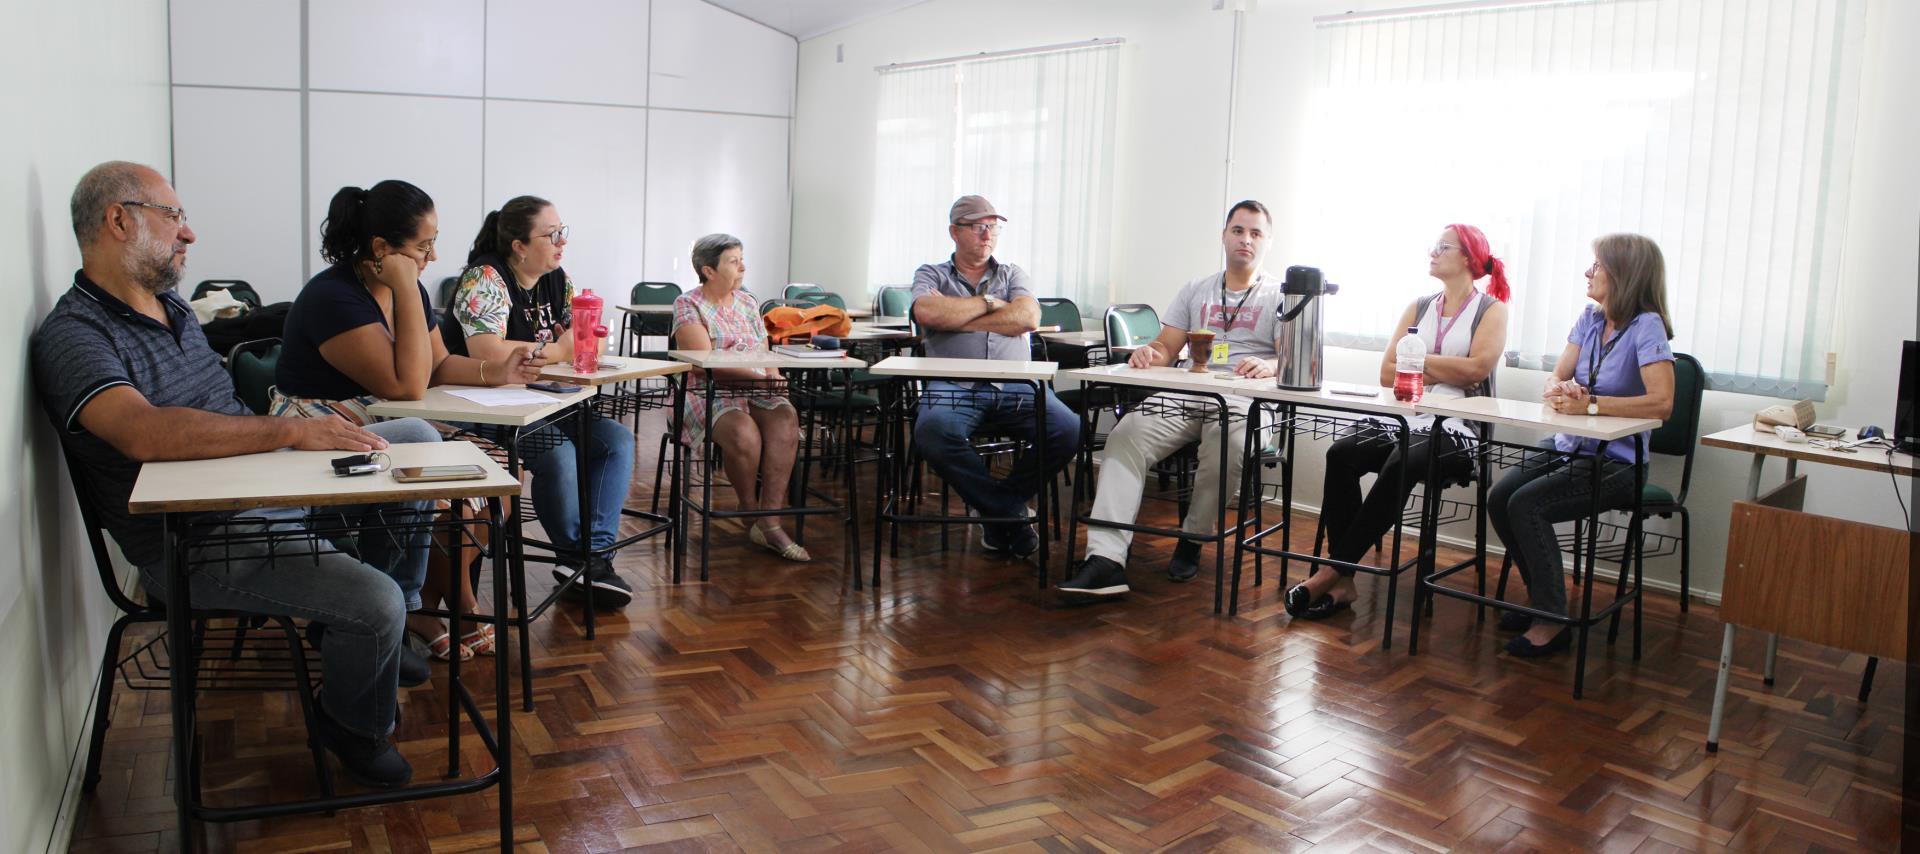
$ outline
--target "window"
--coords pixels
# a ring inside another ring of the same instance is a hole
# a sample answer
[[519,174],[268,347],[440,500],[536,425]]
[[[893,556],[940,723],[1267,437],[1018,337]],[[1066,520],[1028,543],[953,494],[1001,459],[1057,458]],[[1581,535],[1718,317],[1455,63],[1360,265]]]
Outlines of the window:
[[1320,20],[1316,32],[1317,81],[1303,230],[1297,241],[1343,290],[1328,306],[1330,341],[1378,349],[1407,302],[1438,287],[1424,276],[1425,250],[1447,222],[1472,223],[1486,231],[1513,284],[1509,364],[1550,368],[1580,310],[1593,237],[1622,230],[1647,234],[1663,247],[1676,349],[1700,357],[1716,389],[1794,397],[1822,397],[1845,226],[1864,13],[1862,0],[1581,0],[1452,11],[1381,13]]
[[1009,220],[995,252],[998,258],[1022,266],[1032,277],[1036,295],[1070,297],[1086,311],[1104,306],[1107,294],[1114,125],[1120,45],[1110,43],[991,58],[880,69],[874,208],[868,273],[872,284],[905,284],[920,264],[947,259],[953,248],[946,229],[948,208],[958,195],[984,194]]

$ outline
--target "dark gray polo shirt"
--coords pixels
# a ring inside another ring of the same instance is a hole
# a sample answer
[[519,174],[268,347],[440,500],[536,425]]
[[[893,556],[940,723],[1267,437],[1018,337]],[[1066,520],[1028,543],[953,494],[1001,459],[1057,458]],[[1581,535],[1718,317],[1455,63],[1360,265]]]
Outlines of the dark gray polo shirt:
[[[974,297],[989,294],[1005,302],[1031,295],[1028,275],[1017,265],[1000,263],[990,258],[983,282],[977,286],[960,275],[951,256],[946,262],[922,265],[915,273],[911,296],[916,299],[929,294],[953,297]],[[928,330],[924,336],[926,353],[929,357],[986,359],[1024,361],[1032,358],[1028,335],[1008,336],[984,332],[953,332]]]
[[159,516],[128,514],[128,500],[141,466],[80,426],[79,414],[98,394],[117,386],[131,386],[156,407],[187,407],[236,416],[254,415],[237,397],[230,376],[208,344],[189,304],[173,291],[161,294],[172,328],[139,313],[77,271],[74,282],[31,338],[31,362],[40,400],[80,469],[75,474],[95,497],[101,521],[136,567],[155,567],[162,562],[164,546]]

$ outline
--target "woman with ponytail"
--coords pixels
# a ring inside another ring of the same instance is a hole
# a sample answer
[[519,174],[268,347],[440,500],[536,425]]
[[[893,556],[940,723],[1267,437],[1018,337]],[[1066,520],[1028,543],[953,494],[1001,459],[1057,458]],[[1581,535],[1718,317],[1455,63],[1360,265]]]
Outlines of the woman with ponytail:
[[[544,331],[550,336],[543,355],[552,362],[571,360],[573,345],[570,329],[573,284],[561,266],[569,231],[550,202],[533,196],[518,196],[487,216],[473,243],[464,270],[440,328],[448,351],[481,359],[500,359]],[[589,545],[593,551],[583,583],[594,585],[594,602],[620,608],[631,599],[631,586],[614,571],[611,548],[617,538],[622,509],[632,483],[634,436],[617,422],[595,415],[589,426]],[[543,528],[562,556],[576,550],[581,518],[576,453],[569,438],[548,449],[528,451],[527,466],[533,474],[532,498]],[[565,583],[573,574],[565,565],[554,566],[555,583]],[[571,595],[581,592],[578,585],[565,588]]]
[[[1394,384],[1397,346],[1414,329],[1427,351],[1423,378],[1427,397],[1446,398],[1491,395],[1491,378],[1505,349],[1509,292],[1504,263],[1492,255],[1486,236],[1476,227],[1456,223],[1445,228],[1430,251],[1428,274],[1442,283],[1442,291],[1418,298],[1405,309],[1382,357],[1379,382],[1388,388]],[[1379,424],[1367,426],[1333,443],[1327,454],[1321,517],[1328,536],[1328,558],[1356,564],[1390,529],[1401,514],[1412,487],[1426,476],[1434,441],[1431,416],[1408,419],[1412,430],[1406,460],[1400,456],[1397,431]],[[1284,605],[1294,618],[1323,619],[1349,607],[1357,595],[1351,568],[1319,564],[1305,582],[1285,592]],[[1449,420],[1437,441],[1443,454],[1473,438],[1468,422]],[[1448,481],[1467,473],[1464,456],[1451,453],[1443,462],[1443,475]],[[1363,497],[1360,481],[1365,474],[1380,475]],[[1485,294],[1473,286],[1481,278],[1490,278]]]
[[[495,386],[537,380],[543,361],[530,358],[530,347],[520,347],[486,360],[448,354],[419,274],[434,260],[438,221],[431,197],[407,181],[386,180],[370,188],[346,187],[334,194],[321,227],[320,255],[329,265],[305,284],[287,315],[269,413],[289,417],[321,417],[336,414],[372,429],[379,427],[366,407],[381,399],[419,400],[431,385]],[[409,611],[444,601],[452,588],[469,614],[477,610],[465,572],[452,572],[446,549],[420,549],[431,554],[417,586],[401,585]],[[435,658],[469,657],[472,645],[492,649],[492,626],[484,626],[455,644],[437,618],[411,612],[407,618],[407,632],[418,636]],[[391,441],[432,441],[441,435],[429,428],[430,437]]]

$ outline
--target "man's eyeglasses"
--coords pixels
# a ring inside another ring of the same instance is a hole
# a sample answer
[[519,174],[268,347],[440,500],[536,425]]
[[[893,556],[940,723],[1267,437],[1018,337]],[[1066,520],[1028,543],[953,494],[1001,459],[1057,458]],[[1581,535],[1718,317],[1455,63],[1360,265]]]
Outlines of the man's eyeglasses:
[[177,226],[185,226],[187,222],[186,213],[183,209],[161,204],[138,201],[125,200],[120,202],[123,206],[142,207],[158,211]]
[[569,239],[570,227],[563,224],[542,235],[554,243],[560,243]]
[[978,238],[984,239],[990,236],[998,235],[1002,229],[1002,224],[997,223],[982,223],[965,226],[962,227],[971,232]]

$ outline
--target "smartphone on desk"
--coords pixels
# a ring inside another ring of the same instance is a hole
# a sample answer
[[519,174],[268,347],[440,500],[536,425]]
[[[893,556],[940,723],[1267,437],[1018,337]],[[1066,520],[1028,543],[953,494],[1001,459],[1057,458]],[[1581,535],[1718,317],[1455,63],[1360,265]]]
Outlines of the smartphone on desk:
[[480,465],[465,464],[467,465],[451,465],[412,467],[400,467],[393,470],[394,479],[398,482],[407,483],[483,479],[487,474]]
[[538,381],[526,383],[526,387],[533,390],[559,394],[569,394],[579,391],[582,387],[578,385],[564,383],[553,381]]

